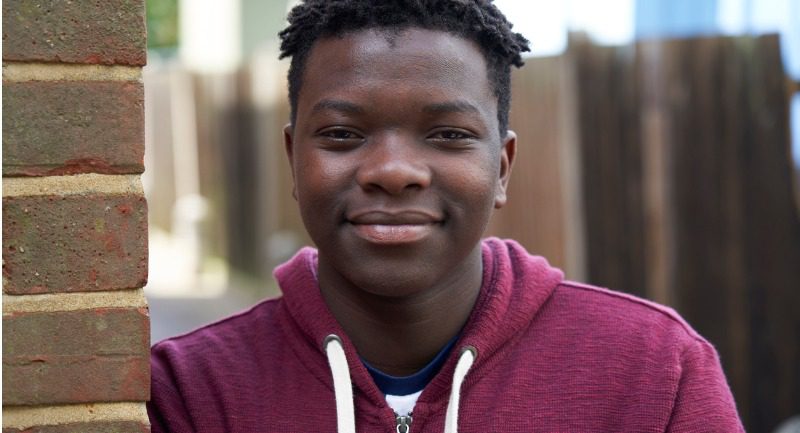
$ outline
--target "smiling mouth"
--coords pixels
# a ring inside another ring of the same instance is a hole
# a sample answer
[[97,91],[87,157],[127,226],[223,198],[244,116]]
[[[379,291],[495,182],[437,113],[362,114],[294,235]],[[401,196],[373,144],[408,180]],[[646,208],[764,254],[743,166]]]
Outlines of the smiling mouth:
[[423,239],[432,233],[434,226],[433,222],[428,224],[403,224],[395,225],[373,224],[353,224],[356,234],[363,239],[373,243],[382,244],[399,244],[416,242]]
[[420,241],[432,234],[436,226],[441,223],[441,219],[434,215],[425,212],[411,211],[392,213],[381,211],[357,213],[348,219],[357,236],[371,243],[387,245],[411,243]]

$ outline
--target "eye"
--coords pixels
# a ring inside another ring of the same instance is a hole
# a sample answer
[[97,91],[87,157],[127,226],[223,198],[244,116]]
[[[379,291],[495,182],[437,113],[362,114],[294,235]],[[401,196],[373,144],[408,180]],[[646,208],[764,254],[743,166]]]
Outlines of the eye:
[[458,131],[449,130],[443,131],[435,133],[432,138],[448,140],[458,140],[460,139],[471,138],[466,134]]
[[360,144],[363,140],[363,136],[357,132],[345,127],[333,127],[324,129],[317,133],[317,135],[324,146],[333,149],[338,149],[349,148]]
[[428,136],[428,140],[443,146],[462,147],[472,143],[477,137],[472,133],[466,130],[449,128],[450,129],[441,129],[435,131]]
[[336,140],[347,140],[360,139],[361,137],[353,131],[347,129],[341,128],[330,128],[325,130],[324,130],[319,133],[320,136]]

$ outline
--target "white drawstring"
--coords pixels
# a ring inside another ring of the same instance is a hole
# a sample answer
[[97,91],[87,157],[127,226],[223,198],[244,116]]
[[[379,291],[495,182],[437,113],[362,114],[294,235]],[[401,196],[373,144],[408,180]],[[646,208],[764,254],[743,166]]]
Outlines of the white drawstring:
[[325,349],[332,374],[336,404],[337,416],[337,427],[339,433],[355,433],[355,418],[353,402],[352,386],[349,369],[342,343],[339,337],[333,334],[326,337],[324,344]]
[[475,349],[468,346],[463,349],[461,353],[454,372],[451,393],[446,413],[444,433],[457,433],[458,429],[458,416],[461,386],[475,359]]
[[[338,336],[331,334],[324,340],[324,346],[332,373],[337,413],[337,427],[339,433],[355,433],[355,416],[353,402],[352,386],[349,369],[341,340]],[[461,387],[465,377],[474,363],[476,352],[474,348],[468,346],[463,349],[460,355],[454,371],[451,392],[446,414],[444,433],[458,433],[458,416]]]

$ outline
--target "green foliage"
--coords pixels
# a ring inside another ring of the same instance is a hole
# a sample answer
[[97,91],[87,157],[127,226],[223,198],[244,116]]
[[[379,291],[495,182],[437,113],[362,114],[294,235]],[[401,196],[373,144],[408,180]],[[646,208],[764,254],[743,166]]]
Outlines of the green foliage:
[[146,0],[146,13],[148,36],[147,48],[173,48],[177,47],[179,30],[178,21],[178,0]]

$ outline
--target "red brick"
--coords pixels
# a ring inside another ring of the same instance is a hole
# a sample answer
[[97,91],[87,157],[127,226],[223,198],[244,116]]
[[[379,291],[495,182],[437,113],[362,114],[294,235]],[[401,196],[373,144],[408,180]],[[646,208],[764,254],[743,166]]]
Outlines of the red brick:
[[3,403],[11,405],[36,405],[66,403],[77,403],[103,401],[143,401],[149,399],[149,360],[145,357],[117,356],[104,356],[67,357],[63,356],[45,360],[15,363],[15,359],[3,357]]
[[113,308],[60,312],[11,313],[3,316],[3,404],[28,405],[109,401],[141,401],[149,398],[149,320],[147,309]]
[[59,0],[9,0],[3,2],[3,60],[106,64],[145,65],[146,61],[146,40],[144,0],[63,1]]
[[100,421],[96,422],[74,423],[57,425],[41,426],[37,426],[24,429],[5,428],[1,431],[4,433],[146,433],[150,431],[149,426],[145,424],[133,421]]
[[144,197],[136,194],[88,194],[61,196],[12,196],[3,198],[3,289],[5,293],[16,294],[113,290],[144,287],[147,277],[147,211]]
[[144,141],[143,85],[136,81],[31,81],[31,82],[3,82],[3,134],[3,176],[34,176],[85,173],[91,172],[108,174],[143,173]]
[[148,313],[146,309],[130,308],[101,308],[83,310],[51,312],[28,312],[8,313],[3,316],[3,351],[5,356],[22,359],[42,360],[49,356],[120,355],[147,356],[149,349]]

